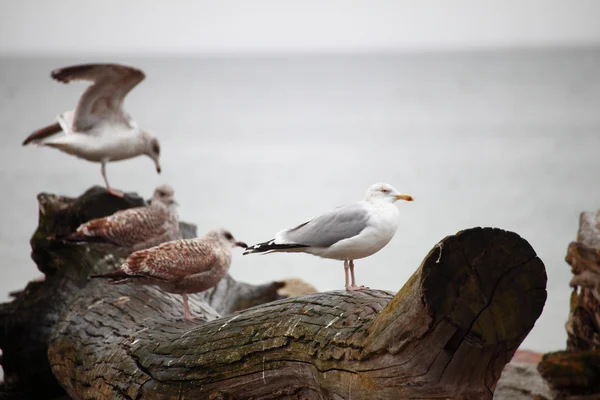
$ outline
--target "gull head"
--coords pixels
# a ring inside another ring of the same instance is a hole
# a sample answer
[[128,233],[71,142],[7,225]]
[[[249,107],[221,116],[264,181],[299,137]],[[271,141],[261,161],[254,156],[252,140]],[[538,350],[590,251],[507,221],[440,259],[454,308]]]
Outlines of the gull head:
[[395,188],[390,185],[386,183],[376,183],[370,187],[367,191],[365,196],[365,200],[372,202],[382,202],[393,203],[398,200],[413,201],[412,195],[405,194],[399,193]]
[[160,144],[157,138],[152,134],[147,131],[142,132],[142,137],[145,145],[144,154],[151,158],[155,164],[157,173],[161,174],[161,169],[159,161],[160,155]]
[[240,241],[236,241],[234,237],[228,230],[224,229],[218,229],[209,232],[206,236],[213,238],[217,240],[222,244],[228,244],[232,247],[240,247],[244,248],[244,249],[248,247],[246,243]]
[[174,190],[171,186],[167,184],[163,184],[156,187],[154,192],[153,197],[149,202],[151,204],[154,202],[159,202],[164,204],[168,206],[174,205],[178,205],[177,201],[174,198]]

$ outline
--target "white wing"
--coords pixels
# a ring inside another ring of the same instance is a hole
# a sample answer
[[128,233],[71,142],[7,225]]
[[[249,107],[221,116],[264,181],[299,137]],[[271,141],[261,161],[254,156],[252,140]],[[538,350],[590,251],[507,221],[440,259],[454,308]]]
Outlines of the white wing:
[[87,131],[99,122],[108,121],[114,124],[121,124],[134,129],[133,122],[128,114],[123,111],[122,107],[125,96],[140,82],[145,78],[144,73],[139,69],[117,64],[83,64],[54,70],[51,74],[52,78],[64,83],[80,80],[90,81],[94,83],[89,86],[81,96],[75,110],[72,123],[73,131],[82,133]]

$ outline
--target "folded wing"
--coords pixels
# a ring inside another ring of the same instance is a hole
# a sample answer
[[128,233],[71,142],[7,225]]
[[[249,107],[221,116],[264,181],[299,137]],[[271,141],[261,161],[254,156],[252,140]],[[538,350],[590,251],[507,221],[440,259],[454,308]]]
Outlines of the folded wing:
[[294,228],[280,232],[276,237],[275,242],[300,244],[311,247],[328,247],[342,240],[356,236],[367,227],[369,218],[368,210],[360,203],[355,203],[348,205],[339,207],[327,213],[321,215],[309,221]]
[[155,279],[169,281],[173,282],[193,274],[204,272],[212,269],[217,259],[215,252],[207,243],[198,241],[193,239],[181,240],[164,243],[158,246],[145,250],[141,250],[134,253],[127,259],[123,269],[127,274],[139,276],[144,276]]
[[124,247],[131,247],[135,245],[166,234],[168,227],[167,223],[169,217],[168,213],[165,209],[157,207],[139,207],[120,211],[108,217],[95,219],[81,225],[77,230],[69,239],[74,240],[80,240],[84,241],[88,238],[94,238],[93,242],[104,242],[113,244]]

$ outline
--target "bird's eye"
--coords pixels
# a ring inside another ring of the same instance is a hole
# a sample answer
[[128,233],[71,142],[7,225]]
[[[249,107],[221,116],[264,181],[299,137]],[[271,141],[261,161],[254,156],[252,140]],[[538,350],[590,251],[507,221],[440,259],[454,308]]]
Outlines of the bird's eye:
[[227,231],[224,235],[227,240],[232,240],[233,238],[232,234],[228,232]]
[[382,187],[381,192],[385,193],[389,193],[391,191],[388,189],[383,188]]
[[156,155],[160,155],[160,147],[158,143],[154,143],[153,145],[153,149],[152,150]]
[[162,191],[159,191],[158,194],[159,196],[164,197],[166,196],[166,193]]

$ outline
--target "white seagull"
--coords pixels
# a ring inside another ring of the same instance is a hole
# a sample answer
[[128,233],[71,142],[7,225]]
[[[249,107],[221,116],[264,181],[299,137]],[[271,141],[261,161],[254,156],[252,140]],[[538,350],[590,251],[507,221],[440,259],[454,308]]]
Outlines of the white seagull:
[[[51,78],[64,83],[81,80],[93,82],[81,96],[75,110],[65,112],[59,115],[55,123],[35,131],[24,140],[23,145],[33,143],[56,148],[64,152],[92,162],[100,162],[102,173],[108,192],[116,196],[122,197],[123,193],[111,188],[106,177],[106,163],[146,155],[154,161],[157,172],[161,171],[159,162],[160,150],[159,141],[151,133],[141,130],[130,116],[122,108],[124,98],[145,76],[141,70],[119,64],[86,64],[62,68],[52,71]],[[50,137],[63,130],[65,135]]]
[[[398,200],[413,201],[412,196],[400,193],[390,185],[385,183],[378,183],[371,186],[367,191],[364,200],[337,208],[290,229],[284,230],[276,234],[274,239],[248,247],[243,254],[280,252],[303,252],[331,259],[344,260],[346,290],[359,290],[365,287],[356,285],[354,271],[354,260],[367,257],[381,250],[393,237],[398,227],[400,217],[398,208],[394,203]],[[349,271],[351,276],[351,283],[349,279]]]

